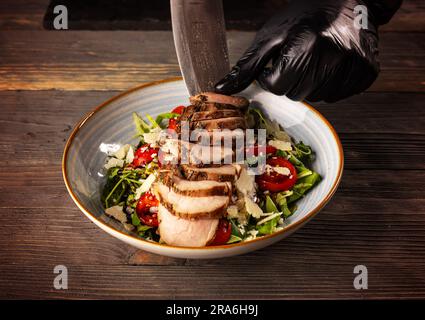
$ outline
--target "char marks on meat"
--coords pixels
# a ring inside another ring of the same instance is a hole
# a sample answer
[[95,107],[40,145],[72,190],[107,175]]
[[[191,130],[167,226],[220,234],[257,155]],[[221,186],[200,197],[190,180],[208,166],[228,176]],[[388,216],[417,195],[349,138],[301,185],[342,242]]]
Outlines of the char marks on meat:
[[[159,210],[159,231],[162,240],[171,245],[190,246],[205,246],[214,236],[218,224],[218,220],[226,215],[226,210],[230,203],[235,182],[238,178],[240,169],[238,165],[224,163],[235,162],[235,138],[244,136],[247,125],[244,113],[249,103],[244,97],[226,96],[210,92],[205,92],[189,98],[192,105],[185,108],[179,120],[179,128],[183,127],[183,121],[187,122],[191,134],[198,133],[199,142],[207,135],[211,144],[205,144],[183,141],[179,139],[168,142],[172,149],[179,149],[178,164],[163,166],[154,189],[161,203]],[[217,149],[215,143],[230,140],[232,144],[232,148],[221,146]],[[189,152],[189,162],[181,160],[182,148]],[[204,129],[199,131],[194,129]]]
[[214,103],[231,105],[237,108],[244,108],[248,107],[249,103],[249,102],[246,98],[238,96],[228,96],[219,94],[212,92],[206,92],[190,97],[190,102],[195,105],[198,105],[210,102]]

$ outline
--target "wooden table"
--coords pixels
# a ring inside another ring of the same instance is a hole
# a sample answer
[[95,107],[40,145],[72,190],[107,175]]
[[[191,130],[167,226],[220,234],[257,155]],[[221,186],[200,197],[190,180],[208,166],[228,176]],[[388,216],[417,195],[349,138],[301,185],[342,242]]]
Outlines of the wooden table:
[[[41,0],[24,1],[1,1],[0,6],[0,248],[0,298],[7,298],[322,298],[425,298],[425,59],[425,8],[421,1],[407,1],[390,24],[382,28],[380,38],[382,72],[378,80],[368,92],[334,104],[314,104],[333,124],[340,135],[345,150],[346,164],[342,183],[333,200],[314,220],[290,237],[263,250],[229,259],[202,261],[172,259],[143,252],[126,245],[100,230],[79,211],[67,194],[61,175],[61,157],[65,142],[72,128],[82,115],[103,101],[131,87],[142,83],[179,75],[179,69],[174,51],[171,32],[165,31],[47,31],[42,29],[42,19],[47,3]],[[254,34],[247,32],[229,32],[230,59],[234,62],[248,44]],[[69,273],[69,290],[55,290],[53,286],[53,268],[57,265],[66,265]],[[353,286],[353,267],[364,264],[368,269],[369,290],[355,290]]]

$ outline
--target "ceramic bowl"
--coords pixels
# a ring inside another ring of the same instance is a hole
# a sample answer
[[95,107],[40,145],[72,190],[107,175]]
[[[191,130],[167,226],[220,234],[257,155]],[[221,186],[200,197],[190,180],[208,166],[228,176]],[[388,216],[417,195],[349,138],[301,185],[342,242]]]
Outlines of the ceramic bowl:
[[298,203],[298,209],[294,215],[289,218],[284,229],[273,234],[247,242],[221,246],[213,246],[200,248],[178,247],[155,243],[138,238],[136,234],[126,231],[121,224],[105,215],[100,199],[100,193],[105,181],[103,165],[107,156],[106,152],[128,143],[136,144],[132,115],[133,110],[143,115],[147,113],[153,116],[171,110],[175,105],[188,105],[188,93],[183,81],[179,78],[146,84],[123,93],[103,103],[83,118],[74,129],[65,147],[62,167],[65,184],[74,202],[89,219],[104,231],[130,245],[157,254],[181,258],[217,258],[242,254],[268,246],[286,237],[306,223],[318,213],[332,197],[336,190],[342,175],[343,167],[343,153],[340,141],[334,129],[322,115],[312,107],[304,103],[294,102],[283,96],[276,96],[263,90],[254,84],[240,94],[251,100],[251,103],[261,108],[269,118],[277,120],[291,136],[311,146],[316,153],[316,158],[313,168],[323,176],[323,181]]

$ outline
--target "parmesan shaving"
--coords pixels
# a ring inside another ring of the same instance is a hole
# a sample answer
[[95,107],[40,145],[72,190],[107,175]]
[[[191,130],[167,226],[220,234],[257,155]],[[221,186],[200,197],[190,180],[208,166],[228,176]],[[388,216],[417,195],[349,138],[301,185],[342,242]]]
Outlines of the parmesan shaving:
[[284,141],[275,139],[268,142],[269,145],[274,147],[280,150],[285,151],[291,151],[292,149],[291,143],[287,141]]
[[150,190],[150,189],[152,185],[155,181],[156,180],[156,176],[154,174],[150,174],[143,182],[141,186],[138,188],[136,190],[135,198],[136,200],[140,198],[142,194]]

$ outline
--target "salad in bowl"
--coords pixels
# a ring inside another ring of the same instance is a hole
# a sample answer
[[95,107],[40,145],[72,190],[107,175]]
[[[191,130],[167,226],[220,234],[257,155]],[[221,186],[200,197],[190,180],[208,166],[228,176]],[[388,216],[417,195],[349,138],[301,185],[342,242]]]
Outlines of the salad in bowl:
[[297,203],[321,182],[322,176],[312,168],[315,158],[315,153],[310,146],[289,136],[277,122],[270,119],[243,97],[227,96],[206,92],[189,98],[190,104],[177,106],[168,112],[159,114],[155,118],[148,114],[133,113],[134,130],[138,143],[124,145],[109,154],[103,167],[105,179],[100,198],[106,214],[121,223],[125,229],[148,241],[179,247],[193,247],[220,246],[251,241],[283,230],[288,220],[297,210]]

